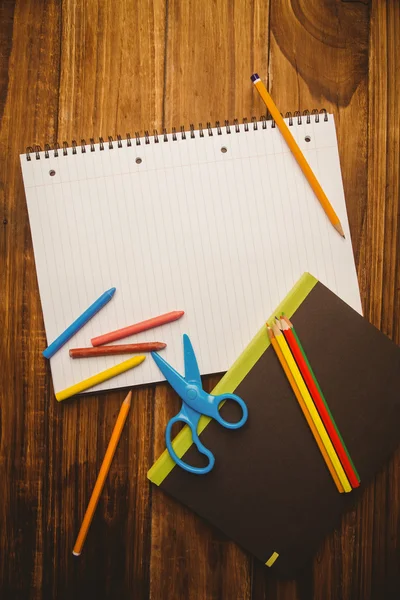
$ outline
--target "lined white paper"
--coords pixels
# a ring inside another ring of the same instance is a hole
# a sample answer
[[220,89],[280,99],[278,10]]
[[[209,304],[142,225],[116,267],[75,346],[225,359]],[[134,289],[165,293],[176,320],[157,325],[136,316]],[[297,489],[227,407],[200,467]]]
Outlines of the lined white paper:
[[[124,355],[74,360],[69,357],[69,348],[90,346],[90,338],[172,310],[185,310],[182,320],[117,342],[162,341],[168,344],[162,355],[183,373],[182,333],[190,334],[202,374],[226,371],[303,273],[307,270],[361,314],[361,305],[345,203],[333,116],[328,114],[328,120],[294,123],[290,128],[340,218],[347,239],[343,240],[331,225],[276,127],[259,123],[228,131],[194,132],[194,138],[168,135],[168,141],[139,139],[141,144],[122,142],[122,148],[96,145],[93,153],[88,145],[85,150],[54,157],[54,152],[27,161],[25,153],[21,159],[41,299],[48,344],[108,288],[117,287],[114,298],[50,360],[55,393],[128,358]],[[142,365],[90,390],[102,390],[160,381],[162,377],[149,354]]]

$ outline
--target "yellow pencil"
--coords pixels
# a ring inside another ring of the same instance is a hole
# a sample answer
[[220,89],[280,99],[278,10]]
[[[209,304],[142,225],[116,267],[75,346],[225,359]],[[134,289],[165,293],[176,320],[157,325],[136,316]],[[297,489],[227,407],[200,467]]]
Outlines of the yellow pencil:
[[332,206],[298,145],[267,90],[256,72],[250,77],[275,122],[294,156],[302,171],[309,183],[334,228],[339,232],[342,237],[345,237],[340,221]]
[[140,364],[145,360],[145,356],[140,355],[129,359],[118,364],[69,387],[56,394],[56,399],[60,401],[64,400],[87,389],[107,380]]
[[284,357],[271,328],[267,324],[268,333],[270,340],[275,352],[295,395],[303,414],[306,419],[309,426],[332,477],[339,492],[343,493],[344,489],[337,475],[330,458],[326,450],[316,427],[301,395],[298,387]]
[[347,477],[331,441],[328,435],[304,381],[281,330],[274,324],[272,324],[272,329],[279,346],[297,385],[312,419],[320,436],[326,450],[345,492],[351,492],[352,489]]
[[123,402],[106,451],[88,506],[86,510],[82,524],[73,549],[73,553],[76,557],[80,555],[92,520],[112,461],[130,408],[132,392],[129,392]]

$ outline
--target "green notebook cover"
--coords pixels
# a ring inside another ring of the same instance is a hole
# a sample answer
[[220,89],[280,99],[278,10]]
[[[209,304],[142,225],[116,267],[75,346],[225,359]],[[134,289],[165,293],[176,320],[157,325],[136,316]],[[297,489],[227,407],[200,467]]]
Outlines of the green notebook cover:
[[[203,417],[199,426],[202,441],[215,455],[215,466],[209,474],[202,476],[194,475],[178,468],[166,450],[149,471],[148,476],[151,481],[188,506],[280,575],[293,576],[315,552],[324,536],[338,524],[341,514],[357,498],[358,489],[346,494],[339,494],[269,341],[264,324],[256,336],[215,388],[212,393],[235,392],[243,398],[249,408],[249,418],[244,427],[236,431],[226,430],[214,421]],[[399,441],[400,421],[400,351],[396,345],[307,272],[300,280],[269,319],[282,311],[292,320],[342,436],[361,478],[361,488],[391,454]],[[198,454],[192,444],[190,431],[185,427],[174,440],[175,451],[191,464],[200,465]],[[221,410],[221,414],[230,421],[239,418],[236,406],[228,402]]]

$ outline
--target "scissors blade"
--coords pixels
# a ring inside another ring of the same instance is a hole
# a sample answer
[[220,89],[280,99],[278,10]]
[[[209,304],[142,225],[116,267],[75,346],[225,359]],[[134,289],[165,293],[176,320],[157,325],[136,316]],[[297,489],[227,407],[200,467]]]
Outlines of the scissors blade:
[[162,373],[166,379],[176,392],[182,399],[185,398],[187,383],[183,377],[168,363],[156,352],[151,352],[152,357],[156,363]]
[[186,333],[183,336],[185,375],[186,381],[192,383],[196,384],[202,390],[202,385],[200,373],[197,361],[194,350],[189,337]]

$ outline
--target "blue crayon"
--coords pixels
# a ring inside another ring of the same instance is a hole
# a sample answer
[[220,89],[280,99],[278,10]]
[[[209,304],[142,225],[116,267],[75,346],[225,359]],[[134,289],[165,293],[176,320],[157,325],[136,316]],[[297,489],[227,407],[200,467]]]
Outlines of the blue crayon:
[[47,358],[51,358],[57,351],[103,307],[111,300],[117,288],[114,287],[105,292],[91,305],[57,338],[43,351],[43,355]]

